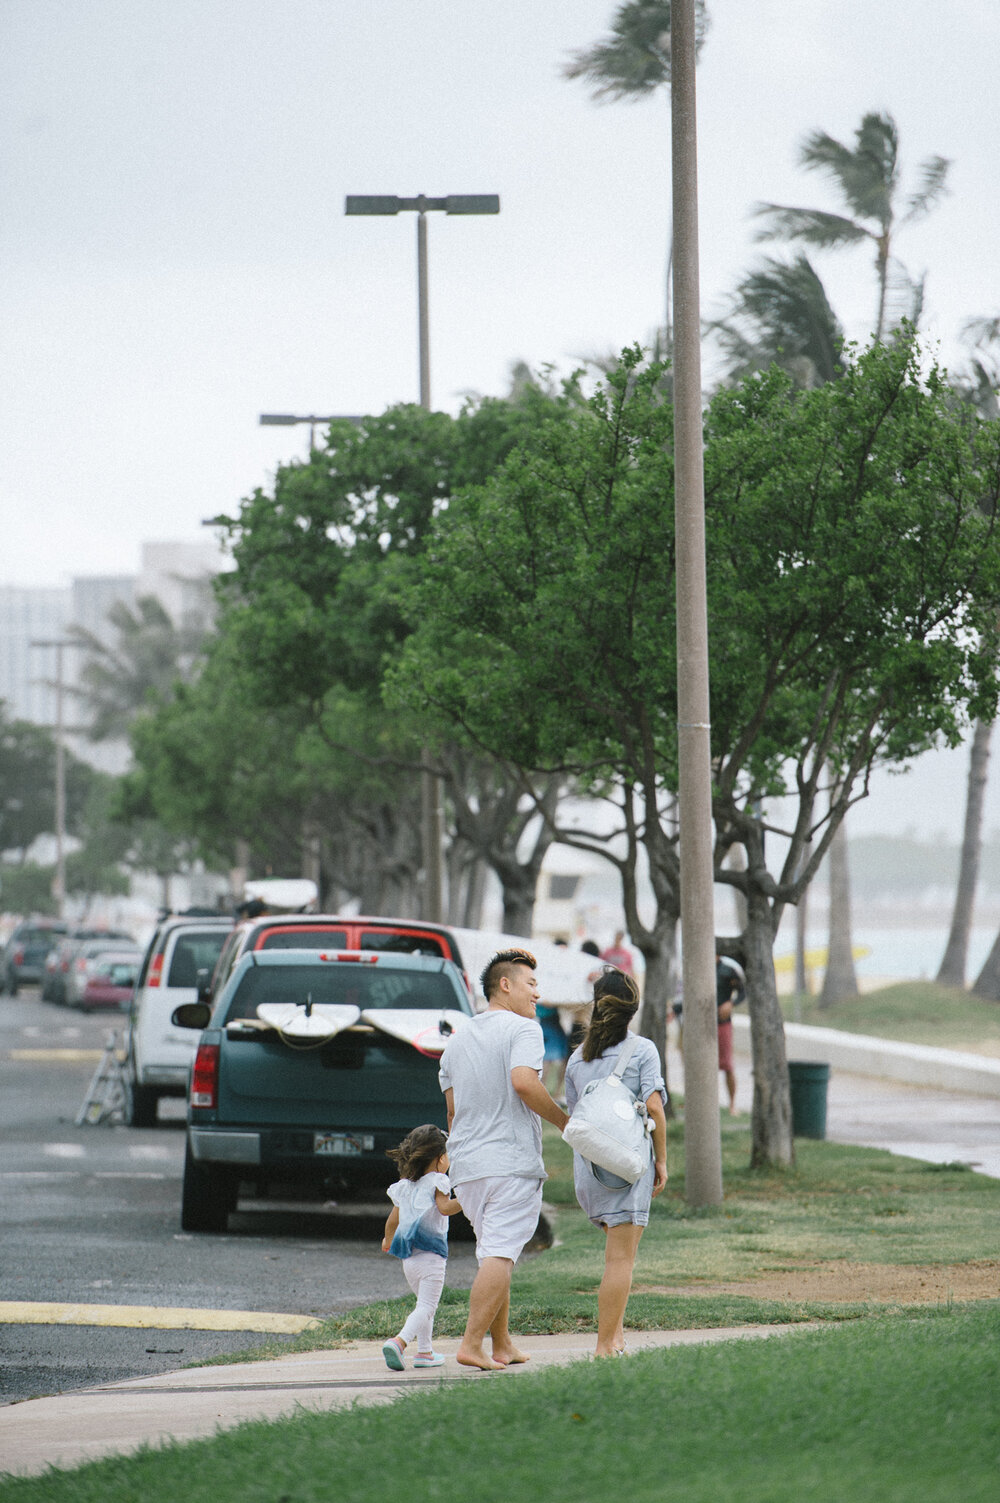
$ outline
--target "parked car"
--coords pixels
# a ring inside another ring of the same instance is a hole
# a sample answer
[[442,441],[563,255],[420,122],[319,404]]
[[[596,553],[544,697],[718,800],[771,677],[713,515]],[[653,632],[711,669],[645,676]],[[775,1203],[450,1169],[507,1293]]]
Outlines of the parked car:
[[129,1005],[143,953],[136,945],[124,946],[122,941],[102,939],[84,942],[77,951],[66,979],[66,1005],[87,1010],[92,1008]]
[[417,921],[377,917],[304,914],[273,914],[242,921],[237,924],[223,946],[211,978],[201,986],[198,999],[206,1001],[219,994],[241,958],[250,951],[303,948],[354,951],[378,950],[383,953],[423,954],[451,959],[461,970],[463,963],[458,943],[452,931],[439,925]]
[[234,920],[230,918],[170,914],[160,921],[150,941],[137,976],[126,1032],[126,1071],[127,1118],[133,1126],[151,1126],[156,1122],[159,1099],[164,1096],[184,1097],[196,1046],[193,1034],[172,1024],[172,1013],[179,1004],[196,1000],[199,971],[210,975]]
[[22,985],[41,981],[46,958],[67,932],[67,924],[55,920],[33,919],[17,924],[4,948],[0,976],[0,988],[15,996]]
[[245,1185],[259,1198],[273,1197],[291,1185],[297,1198],[338,1196],[363,1188],[384,1189],[398,1173],[386,1154],[414,1126],[427,1121],[446,1127],[445,1102],[438,1083],[438,1060],[448,1035],[472,1015],[472,1002],[460,971],[450,959],[415,954],[275,949],[249,952],[241,958],[214,1003],[196,1002],[175,1009],[174,1025],[201,1030],[191,1078],[181,1216],[183,1230],[224,1232]]
[[46,958],[41,980],[41,998],[57,1003],[67,1003],[67,982],[82,947],[92,941],[102,942],[107,946],[135,945],[132,936],[122,931],[96,928],[76,928],[66,933],[59,943]]

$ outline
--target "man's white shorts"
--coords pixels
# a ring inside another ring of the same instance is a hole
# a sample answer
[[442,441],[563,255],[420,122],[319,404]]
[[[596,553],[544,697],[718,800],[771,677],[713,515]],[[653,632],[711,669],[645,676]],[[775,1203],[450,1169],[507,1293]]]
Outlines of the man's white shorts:
[[492,1176],[464,1182],[454,1186],[455,1194],[475,1231],[477,1258],[500,1257],[516,1262],[524,1247],[534,1234],[540,1214],[542,1198],[542,1180],[515,1176]]

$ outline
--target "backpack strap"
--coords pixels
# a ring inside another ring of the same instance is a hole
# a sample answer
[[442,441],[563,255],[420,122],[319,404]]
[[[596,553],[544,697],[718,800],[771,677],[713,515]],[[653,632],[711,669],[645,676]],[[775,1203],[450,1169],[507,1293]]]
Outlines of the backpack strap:
[[625,1071],[640,1041],[640,1036],[634,1033],[629,1036],[609,1077],[615,1077],[620,1082]]

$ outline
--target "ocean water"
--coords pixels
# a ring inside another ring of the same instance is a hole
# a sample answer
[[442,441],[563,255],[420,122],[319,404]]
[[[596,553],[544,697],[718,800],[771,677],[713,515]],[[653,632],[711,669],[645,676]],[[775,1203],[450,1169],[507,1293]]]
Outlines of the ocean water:
[[[947,942],[949,929],[948,923],[883,927],[855,922],[853,926],[854,946],[868,952],[854,960],[859,983],[884,978],[888,980],[934,979],[941,963]],[[996,939],[997,929],[992,926],[975,926],[970,935],[966,981],[969,985],[976,979]],[[780,958],[794,954],[794,938],[783,926],[775,946],[775,956],[780,968]],[[806,949],[822,951],[827,944],[827,931],[809,926]],[[821,982],[821,969],[817,979]]]

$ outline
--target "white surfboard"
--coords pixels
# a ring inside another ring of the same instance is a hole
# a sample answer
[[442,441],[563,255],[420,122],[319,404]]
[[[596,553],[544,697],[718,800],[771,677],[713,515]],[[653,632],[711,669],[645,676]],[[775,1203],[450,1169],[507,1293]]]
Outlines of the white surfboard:
[[421,1053],[436,1056],[441,1054],[451,1034],[440,1030],[440,1023],[445,1022],[454,1032],[468,1021],[467,1015],[457,1010],[401,1009],[367,1009],[361,1015],[363,1021],[414,1047]]
[[258,1018],[264,1023],[290,1038],[315,1041],[331,1038],[357,1022],[362,1015],[357,1006],[320,1003],[313,1004],[308,1011],[306,1004],[286,1003],[260,1003],[257,1008]]

